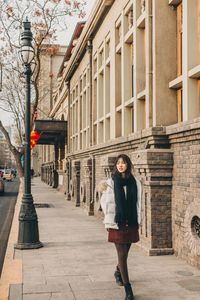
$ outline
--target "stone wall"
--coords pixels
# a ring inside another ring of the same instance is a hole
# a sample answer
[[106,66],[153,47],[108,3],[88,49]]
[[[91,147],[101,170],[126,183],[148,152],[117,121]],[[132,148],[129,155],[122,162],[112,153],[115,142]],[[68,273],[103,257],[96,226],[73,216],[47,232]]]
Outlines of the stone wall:
[[71,161],[70,180],[69,194],[71,195],[71,200],[74,201],[76,206],[81,205],[88,215],[94,215],[102,217],[100,202],[100,194],[97,190],[97,184],[103,179],[110,178],[115,160],[118,154],[125,153],[131,157],[134,167],[134,173],[142,181],[143,189],[142,197],[143,217],[142,227],[140,229],[141,238],[140,245],[151,255],[156,255],[173,253],[172,244],[171,219],[171,194],[172,180],[173,154],[171,150],[167,149],[169,146],[165,131],[163,127],[155,127],[130,136],[129,139],[121,138],[103,147],[98,146],[94,147],[88,152],[77,153],[67,159]]

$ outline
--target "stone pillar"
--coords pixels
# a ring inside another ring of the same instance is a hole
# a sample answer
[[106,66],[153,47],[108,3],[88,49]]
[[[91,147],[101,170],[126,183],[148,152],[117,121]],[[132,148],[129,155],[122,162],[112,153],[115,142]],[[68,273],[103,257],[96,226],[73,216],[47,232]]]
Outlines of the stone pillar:
[[65,156],[65,144],[63,139],[61,142],[60,140],[59,146],[58,153],[59,151],[58,156],[58,166],[59,170],[63,170],[63,160]]
[[172,226],[171,222],[172,217],[171,200],[172,179],[173,161],[173,150],[151,149],[146,150],[136,151],[132,153],[131,157],[134,167],[134,172],[142,181],[142,225],[140,229],[140,245],[151,255],[156,255],[173,254],[172,243]]
[[71,171],[71,164],[69,158],[66,163],[66,198],[69,202],[71,200],[70,187],[70,181],[71,175],[70,177]]
[[85,207],[88,215],[94,215],[94,207],[93,196],[92,179],[92,159],[87,159],[83,161],[83,166],[85,174],[85,188],[86,198]]
[[[100,165],[104,172],[105,176],[102,176],[102,179],[109,178],[111,177],[114,165],[114,163],[116,159],[116,157],[111,156],[109,157],[108,155],[106,156],[101,157],[101,160]],[[101,212],[101,208],[100,201],[101,193],[99,192],[98,191],[96,186],[94,189],[93,197],[94,209],[94,214],[99,214]]]
[[53,180],[53,174],[52,169],[52,165],[50,165],[50,180],[49,185],[52,186]]
[[73,164],[73,178],[74,192],[74,196],[75,206],[80,206],[80,161],[74,161]]

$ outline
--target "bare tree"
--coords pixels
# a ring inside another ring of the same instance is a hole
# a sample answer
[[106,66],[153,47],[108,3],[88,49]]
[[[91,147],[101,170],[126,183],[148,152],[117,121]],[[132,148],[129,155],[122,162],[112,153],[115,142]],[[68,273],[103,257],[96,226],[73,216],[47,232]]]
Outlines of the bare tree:
[[[85,16],[84,10],[85,0],[20,0],[8,1],[0,0],[0,62],[3,63],[3,88],[0,94],[0,110],[8,112],[12,114],[14,124],[16,129],[18,142],[19,140],[22,145],[25,125],[25,100],[22,65],[19,61],[18,53],[20,46],[20,35],[26,15],[31,21],[33,36],[33,44],[35,51],[36,70],[32,79],[32,117],[35,114],[40,96],[38,86],[39,86],[40,64],[41,51],[45,43],[46,51],[56,51],[56,46],[54,47],[57,31],[59,27],[67,30],[67,26],[70,16],[77,15],[81,18]],[[20,159],[21,153],[12,143],[12,142],[0,118],[0,129],[4,135],[10,150],[14,154],[19,175],[23,177],[23,170]]]

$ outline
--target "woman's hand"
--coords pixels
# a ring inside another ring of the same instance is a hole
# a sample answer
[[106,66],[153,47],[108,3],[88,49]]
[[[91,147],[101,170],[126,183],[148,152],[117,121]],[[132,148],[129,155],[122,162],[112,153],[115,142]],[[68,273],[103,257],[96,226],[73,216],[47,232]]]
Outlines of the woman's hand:
[[105,180],[102,180],[102,182],[101,180],[97,186],[97,190],[100,192],[102,192],[106,191],[108,186]]

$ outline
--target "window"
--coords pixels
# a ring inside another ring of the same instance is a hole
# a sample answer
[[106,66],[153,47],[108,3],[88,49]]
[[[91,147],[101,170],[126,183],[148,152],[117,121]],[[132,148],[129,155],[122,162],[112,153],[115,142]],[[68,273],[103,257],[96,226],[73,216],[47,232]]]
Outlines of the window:
[[177,74],[179,77],[182,73],[182,37],[183,33],[182,26],[182,3],[180,3],[177,7]]

